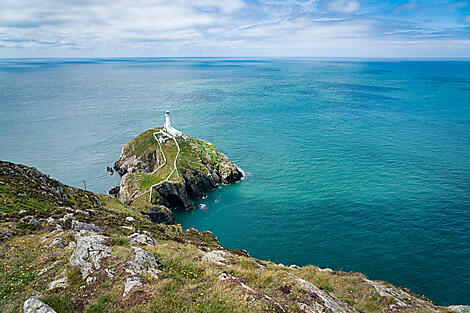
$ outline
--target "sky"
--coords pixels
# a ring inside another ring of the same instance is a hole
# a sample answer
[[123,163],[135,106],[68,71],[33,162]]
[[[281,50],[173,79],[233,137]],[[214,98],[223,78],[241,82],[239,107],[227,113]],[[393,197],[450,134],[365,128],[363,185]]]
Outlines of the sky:
[[225,0],[0,0],[0,57],[230,57],[445,57],[470,57],[470,0],[451,1],[394,0]]

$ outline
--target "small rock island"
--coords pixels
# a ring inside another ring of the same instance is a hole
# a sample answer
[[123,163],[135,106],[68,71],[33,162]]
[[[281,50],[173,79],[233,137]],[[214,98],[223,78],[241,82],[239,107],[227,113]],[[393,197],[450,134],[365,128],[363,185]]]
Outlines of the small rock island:
[[219,184],[231,184],[240,180],[243,176],[242,171],[226,156],[222,153],[210,142],[186,135],[171,126],[170,112],[166,110],[164,126],[150,129],[135,137],[124,146],[119,160],[114,163],[114,169],[122,176],[120,186],[111,188],[110,194],[116,194],[119,200],[127,204],[144,208],[146,213],[156,222],[175,223],[170,209],[194,209],[190,198],[205,197],[205,192],[216,189]]

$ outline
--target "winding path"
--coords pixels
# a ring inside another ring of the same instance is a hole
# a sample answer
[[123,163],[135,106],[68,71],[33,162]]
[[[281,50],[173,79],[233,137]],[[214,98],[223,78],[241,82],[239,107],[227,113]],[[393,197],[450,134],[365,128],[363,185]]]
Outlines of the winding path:
[[156,173],[159,170],[164,166],[166,165],[167,161],[161,144],[159,139],[162,137],[157,138],[156,134],[161,134],[162,136],[164,135],[174,140],[178,150],[175,158],[173,166],[174,167],[173,169],[167,177],[162,181],[158,183],[151,186],[150,185],[149,191],[145,192],[144,194],[148,192],[150,192],[149,201],[150,203],[152,199],[152,194],[153,188],[166,182],[170,182],[175,183],[179,181],[172,181],[169,180],[175,171],[179,180],[180,178],[179,171],[178,173],[177,166],[177,162],[180,152],[181,151],[178,143],[175,137],[170,135],[162,130],[157,131],[159,132],[154,132],[153,135],[159,146],[164,159],[164,163],[161,165],[150,174],[152,174]]

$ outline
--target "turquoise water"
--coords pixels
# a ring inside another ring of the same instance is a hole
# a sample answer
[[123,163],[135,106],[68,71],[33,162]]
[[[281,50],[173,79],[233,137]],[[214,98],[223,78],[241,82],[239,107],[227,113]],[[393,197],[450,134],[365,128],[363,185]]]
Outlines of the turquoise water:
[[171,109],[174,126],[187,133],[213,142],[246,172],[246,179],[235,185],[222,187],[200,201],[208,206],[208,211],[177,212],[177,221],[185,227],[212,231],[226,247],[246,249],[253,256],[287,264],[311,264],[338,269],[363,272],[373,279],[386,280],[426,295],[440,304],[470,303],[470,61],[395,61],[279,59],[238,60],[208,59],[65,59],[4,60],[0,62],[0,158],[33,166],[68,184],[81,187],[85,180],[89,190],[104,192],[120,181],[118,176],[109,176],[105,168],[118,158],[123,144],[145,129],[163,124],[164,110]]

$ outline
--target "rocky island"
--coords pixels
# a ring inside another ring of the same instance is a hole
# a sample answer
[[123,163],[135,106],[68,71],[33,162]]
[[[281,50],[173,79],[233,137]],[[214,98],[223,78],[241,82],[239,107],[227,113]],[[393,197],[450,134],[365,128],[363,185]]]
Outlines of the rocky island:
[[207,141],[185,135],[171,126],[170,114],[167,110],[165,126],[147,130],[131,140],[123,148],[119,160],[114,163],[114,169],[122,176],[120,185],[112,188],[109,193],[115,194],[120,201],[127,204],[141,207],[144,213],[149,215],[154,222],[170,224],[175,224],[171,209],[193,209],[191,198],[204,197],[206,192],[217,188],[218,184],[231,184],[240,180],[243,175],[240,169],[211,143]]
[[170,209],[193,209],[192,198],[205,196],[205,192],[216,189],[219,184],[231,184],[240,180],[243,175],[240,169],[211,143],[194,137],[184,136],[173,136],[166,132],[164,127],[158,127],[147,130],[131,140],[124,146],[119,160],[114,163],[114,169],[122,176],[121,183],[118,187],[114,187],[110,193],[115,194],[120,201],[127,204],[143,208],[143,213],[147,214],[156,222],[171,224],[175,221]]

